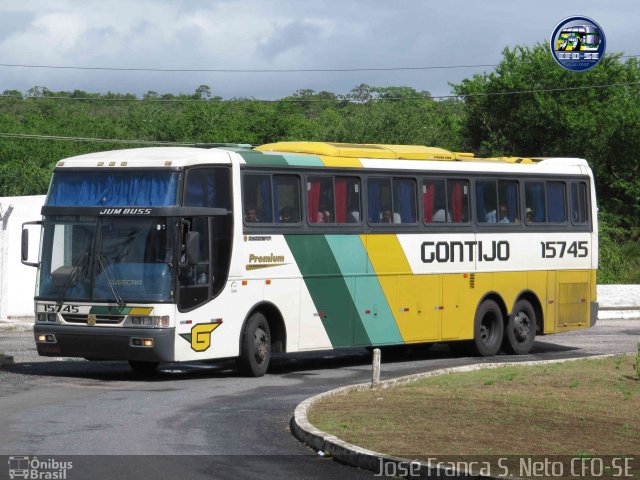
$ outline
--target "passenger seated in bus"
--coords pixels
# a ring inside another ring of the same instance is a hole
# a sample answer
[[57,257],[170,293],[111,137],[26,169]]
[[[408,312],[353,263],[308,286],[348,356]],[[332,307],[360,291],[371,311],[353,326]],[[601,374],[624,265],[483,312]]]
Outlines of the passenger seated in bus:
[[497,219],[497,213],[495,209],[493,209],[485,213],[485,222],[488,223],[496,223]]
[[393,216],[391,210],[389,209],[383,209],[382,214],[381,212],[380,219],[381,223],[392,223]]
[[530,208],[526,208],[525,215],[525,220],[527,223],[531,223],[534,222],[533,210]]
[[508,217],[508,210],[506,205],[501,205],[500,208],[500,212],[499,219],[500,217],[499,223],[510,223],[510,221]]
[[286,206],[281,209],[280,216],[280,222],[285,223],[290,223],[294,222],[293,216],[292,213],[292,209]]
[[443,208],[439,208],[434,214],[432,218],[432,222],[451,222],[451,217],[448,211],[444,211],[446,210]]
[[246,211],[245,217],[245,221],[249,223],[252,223],[259,222],[259,219],[257,215],[256,208],[254,207],[248,207]]
[[353,212],[352,210],[347,218],[347,223],[360,223],[360,215],[359,211],[355,210]]
[[325,202],[321,202],[323,203],[320,203],[319,211],[317,215],[317,223],[331,223],[333,222],[331,213],[329,210],[328,206]]

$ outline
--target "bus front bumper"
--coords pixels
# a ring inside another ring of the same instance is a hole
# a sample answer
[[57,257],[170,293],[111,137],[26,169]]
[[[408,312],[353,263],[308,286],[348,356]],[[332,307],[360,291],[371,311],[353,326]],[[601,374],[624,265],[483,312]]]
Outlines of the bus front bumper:
[[84,327],[61,325],[41,325],[35,324],[34,333],[38,354],[42,356],[71,357],[80,357],[92,360],[127,360],[157,362],[174,362],[174,328],[161,328],[91,327]]

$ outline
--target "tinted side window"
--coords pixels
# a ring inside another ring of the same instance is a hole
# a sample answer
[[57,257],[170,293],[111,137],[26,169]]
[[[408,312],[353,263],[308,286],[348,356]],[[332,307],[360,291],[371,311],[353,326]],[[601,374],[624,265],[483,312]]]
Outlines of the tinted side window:
[[307,183],[308,220],[309,224],[326,224],[335,223],[335,208],[333,177],[322,177],[309,177]]
[[300,223],[300,191],[299,180],[297,176],[287,175],[276,175],[273,177],[274,199],[274,210],[277,214],[275,217],[275,223]]
[[526,223],[533,223],[546,222],[546,199],[544,182],[525,182],[525,219]]
[[452,179],[424,179],[422,186],[422,200],[425,223],[467,223],[469,220],[469,182],[466,180]]
[[587,185],[583,182],[571,182],[571,219],[573,224],[584,224],[588,222]]
[[370,178],[368,182],[368,214],[370,223],[378,224],[382,223],[407,224],[413,224],[417,222],[416,182],[414,178],[395,178],[391,179],[383,178]]
[[271,192],[271,184],[269,175],[255,174],[248,174],[243,177],[243,214],[245,223],[273,223],[273,214]]
[[370,178],[368,181],[368,190],[367,194],[368,200],[368,216],[369,223],[393,223],[393,211],[392,198],[391,179],[377,178]]
[[566,197],[565,184],[560,182],[547,182],[546,186],[548,220],[551,223],[562,223],[566,222]]
[[222,167],[216,168],[198,168],[188,170],[185,183],[184,206],[197,207],[223,208],[230,209],[231,204],[230,183],[230,172],[228,168]]
[[393,204],[394,216],[394,223],[414,224],[417,220],[416,189],[415,180],[406,178],[394,178],[393,182],[394,200]]

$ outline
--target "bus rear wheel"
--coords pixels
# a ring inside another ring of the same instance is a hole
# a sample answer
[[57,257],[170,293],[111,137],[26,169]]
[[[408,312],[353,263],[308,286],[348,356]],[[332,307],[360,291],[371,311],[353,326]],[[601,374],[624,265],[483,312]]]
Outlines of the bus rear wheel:
[[537,326],[537,321],[535,311],[531,304],[525,300],[519,300],[514,306],[507,323],[503,343],[503,348],[507,353],[521,355],[528,354],[534,344]]
[[240,374],[246,376],[258,377],[262,376],[266,373],[270,359],[271,349],[271,341],[269,325],[264,315],[260,312],[256,312],[250,316],[245,326],[241,342],[240,355],[237,361],[237,367]]
[[488,299],[481,303],[476,312],[474,322],[474,341],[473,346],[476,353],[481,356],[493,356],[499,351],[503,340],[504,328],[504,323],[502,311],[495,301]]
[[128,361],[130,368],[137,373],[146,374],[150,374],[156,371],[156,370],[160,362],[138,361],[130,360]]

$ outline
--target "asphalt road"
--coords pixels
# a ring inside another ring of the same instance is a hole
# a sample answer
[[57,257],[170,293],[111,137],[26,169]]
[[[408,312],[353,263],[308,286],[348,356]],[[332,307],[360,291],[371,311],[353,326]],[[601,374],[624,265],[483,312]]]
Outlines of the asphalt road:
[[[140,479],[283,478],[287,477],[329,479],[373,478],[373,473],[344,466],[322,457],[297,441],[289,432],[289,423],[296,405],[307,397],[340,386],[370,380],[370,354],[362,349],[276,356],[267,376],[258,379],[237,377],[231,361],[209,364],[166,364],[153,377],[146,378],[133,373],[125,362],[89,362],[82,360],[37,357],[31,332],[14,333],[0,332],[0,352],[14,356],[15,365],[0,371],[0,479],[8,477],[7,456],[36,455],[40,461],[71,461],[74,467],[66,472],[66,479],[136,478]],[[445,345],[437,345],[429,350],[416,349],[404,355],[383,355],[382,379],[457,365],[501,361],[551,359],[613,353],[635,352],[640,336],[640,320],[607,320],[588,330],[544,337],[535,343],[531,354],[518,357],[501,356],[485,359],[454,356]]]

